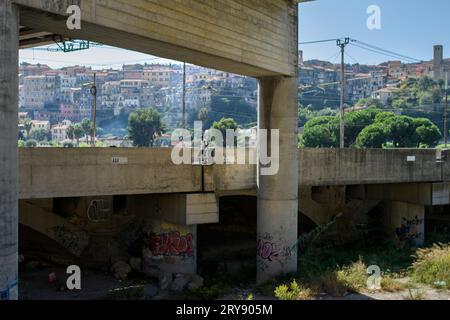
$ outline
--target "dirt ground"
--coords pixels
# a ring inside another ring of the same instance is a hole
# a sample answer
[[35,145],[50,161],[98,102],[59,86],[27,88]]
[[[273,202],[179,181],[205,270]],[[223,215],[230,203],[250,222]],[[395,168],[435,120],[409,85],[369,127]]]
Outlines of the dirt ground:
[[[29,270],[20,274],[19,289],[20,300],[101,300],[117,298],[126,298],[131,296],[132,298],[141,299],[145,296],[149,298],[154,297],[158,294],[157,286],[152,283],[144,284],[143,289],[139,288],[142,292],[134,294],[127,292],[126,296],[122,295],[118,297],[112,294],[135,288],[136,284],[130,281],[121,281],[97,271],[87,271],[82,273],[82,290],[78,291],[71,291],[64,289],[67,277],[64,269],[60,268],[48,268]],[[48,279],[50,273],[56,273],[57,282],[51,284]]]
[[[20,300],[103,300],[111,298],[111,292],[123,290],[134,287],[135,283],[128,281],[119,281],[110,276],[102,274],[101,272],[85,272],[82,277],[82,291],[75,291],[61,290],[65,283],[67,276],[62,268],[46,268],[42,269],[29,271],[21,274],[20,283]],[[408,289],[396,292],[384,292],[382,291],[346,294],[346,296],[337,298],[324,294],[319,296],[316,300],[411,300],[415,299],[419,300],[450,300],[450,290],[437,290],[424,285],[417,285],[415,289],[408,290]],[[245,300],[251,295],[254,300],[273,300],[273,297],[256,294],[252,289],[241,289],[235,288],[228,294],[223,296],[218,300]],[[155,284],[150,283],[145,286],[145,296],[137,296],[131,298],[138,299],[158,299],[171,298],[169,296],[159,293]],[[49,283],[48,276],[51,273],[55,273],[58,280],[56,283]],[[401,280],[407,283],[408,279],[406,278]],[[126,299],[127,297],[118,297]]]
[[[318,296],[316,300],[392,300],[437,300],[450,301],[450,290],[438,290],[422,284],[415,284],[413,289],[409,290],[407,289],[395,292],[378,291],[358,293],[349,293],[342,297],[334,297],[324,293]],[[254,292],[256,290],[248,289],[242,289],[234,288],[232,292],[221,297],[220,300],[245,300],[250,296],[255,300],[275,300],[274,297],[259,294]],[[404,278],[402,279],[398,279],[399,282],[408,283],[410,278]]]

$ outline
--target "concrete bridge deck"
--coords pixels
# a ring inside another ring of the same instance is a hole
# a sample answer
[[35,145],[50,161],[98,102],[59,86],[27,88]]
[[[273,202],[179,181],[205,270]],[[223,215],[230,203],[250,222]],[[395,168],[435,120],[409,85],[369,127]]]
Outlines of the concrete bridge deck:
[[[171,149],[109,148],[87,149],[20,149],[20,199],[72,197],[111,195],[162,194],[173,193],[223,192],[247,190],[256,190],[256,165],[216,165],[204,167],[203,175],[201,166],[173,164],[171,160]],[[350,149],[300,149],[299,154],[299,186],[330,186],[349,185],[439,182],[450,180],[450,164],[439,159],[446,159],[446,150],[440,155],[440,151],[420,149],[372,150]]]

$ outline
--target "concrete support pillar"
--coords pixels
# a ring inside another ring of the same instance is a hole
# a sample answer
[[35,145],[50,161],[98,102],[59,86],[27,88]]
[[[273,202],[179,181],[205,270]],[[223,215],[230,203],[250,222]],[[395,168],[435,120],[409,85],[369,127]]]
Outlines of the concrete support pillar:
[[18,52],[19,30],[19,10],[10,0],[1,0],[0,5],[0,300],[18,300],[18,191],[18,149],[17,145],[18,137]]
[[257,282],[262,283],[276,276],[297,271],[297,249],[293,247],[297,239],[298,197],[298,160],[297,137],[298,133],[297,122],[297,82],[295,77],[270,77],[259,79],[259,129],[268,129],[268,153],[271,154],[271,137],[270,129],[279,129],[279,157],[271,159],[278,162],[279,169],[276,175],[265,175],[261,172],[265,165],[258,164],[258,182],[257,251]]
[[385,230],[391,240],[399,246],[409,245],[416,246],[421,246],[424,244],[425,236],[425,209],[423,205],[414,204],[410,203],[393,201],[385,201],[383,205],[383,209],[382,222]]

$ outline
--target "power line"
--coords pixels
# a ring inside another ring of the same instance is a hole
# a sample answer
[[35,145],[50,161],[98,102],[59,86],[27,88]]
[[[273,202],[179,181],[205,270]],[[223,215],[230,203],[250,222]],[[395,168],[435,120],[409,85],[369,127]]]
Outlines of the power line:
[[382,51],[387,53],[401,57],[402,57],[407,60],[413,60],[411,61],[421,62],[421,60],[416,59],[402,54],[396,53],[396,52],[381,48],[358,40],[354,39],[353,38],[353,42],[356,42],[362,45],[372,48],[376,50]]
[[[410,62],[422,62],[421,60],[408,56],[377,46],[355,39],[349,38],[351,44],[362,49],[368,50],[378,54],[383,55]],[[299,45],[304,45],[331,42],[339,40],[338,37],[334,39],[329,39],[310,41],[303,42],[299,42]]]
[[334,42],[339,39],[327,39],[323,40],[319,40],[303,42],[299,42],[299,45],[304,45],[313,44],[329,42]]
[[[163,58],[159,58],[155,57],[155,58],[146,59],[134,60],[127,61],[113,62],[103,64],[91,63],[84,63],[84,65],[91,66],[100,66],[105,67],[110,66],[121,65],[129,63],[135,63],[159,60]],[[56,60],[55,59],[35,58],[36,57],[30,58],[24,57],[20,59],[23,60],[27,60],[40,61],[49,62],[60,63],[75,64],[79,64],[79,61]]]
[[381,51],[379,51],[375,49],[361,45],[353,43],[351,43],[351,45],[359,48],[362,49],[385,56],[397,59],[404,60],[411,63],[416,62],[416,60],[412,60],[406,59],[402,56],[394,55],[387,52]]

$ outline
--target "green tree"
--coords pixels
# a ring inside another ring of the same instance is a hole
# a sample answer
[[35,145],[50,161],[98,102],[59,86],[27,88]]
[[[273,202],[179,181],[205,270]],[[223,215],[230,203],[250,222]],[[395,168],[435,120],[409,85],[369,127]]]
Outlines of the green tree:
[[434,97],[433,97],[432,93],[426,92],[425,92],[421,94],[419,98],[419,102],[421,106],[429,106],[433,104]]
[[361,148],[381,148],[386,141],[386,134],[383,125],[380,123],[375,123],[368,126],[363,129],[359,134],[356,141],[356,145]]
[[381,112],[376,115],[374,123],[375,122],[385,122],[387,120],[395,117],[395,114],[391,112]]
[[332,130],[329,124],[319,124],[321,125],[312,126],[305,129],[303,134],[301,138],[301,146],[308,148],[322,148],[337,147],[338,145],[337,136]]
[[392,105],[393,108],[396,109],[406,109],[408,107],[407,103],[405,99],[400,98],[398,99],[393,100]]
[[418,141],[418,146],[423,143],[429,147],[435,147],[439,142],[442,136],[440,131],[438,127],[432,122],[428,119],[424,118],[417,118],[413,119],[416,130],[416,134]]
[[37,147],[38,143],[36,140],[30,139],[26,141],[25,146],[25,147],[30,148]]
[[32,129],[33,125],[32,120],[27,118],[26,120],[25,118],[24,124],[24,128],[27,134],[27,140],[30,136],[30,133]]
[[92,120],[86,118],[82,120],[81,124],[83,131],[86,136],[86,144],[89,144],[89,139],[92,139],[92,137],[94,133],[94,125]]
[[[218,130],[222,133],[224,146],[227,145],[228,142],[226,138],[226,131],[229,130],[236,130],[240,127],[239,126],[235,120],[231,118],[223,118],[219,121],[217,121],[213,123],[212,128]],[[237,144],[237,137],[235,136],[233,144],[228,144],[228,146],[235,145]]]
[[161,120],[160,114],[156,110],[152,109],[143,109],[131,113],[129,117],[128,124],[128,130],[130,138],[133,142],[134,146],[141,147],[149,147],[153,146],[154,140],[156,136],[161,135],[164,129],[164,126]]
[[81,145],[80,144],[80,139],[83,137],[84,131],[80,123],[78,123],[73,125],[73,136],[77,143],[77,146]]
[[[374,123],[376,117],[380,111],[375,108],[370,108],[361,111],[353,112],[349,112],[345,114],[345,146],[351,146],[355,143],[358,136],[361,131],[366,127]],[[339,124],[339,120],[336,116],[335,125],[338,126]]]
[[203,124],[207,121],[209,114],[208,108],[204,107],[202,108],[200,108],[197,115],[198,120],[202,121]]
[[66,134],[69,139],[73,142],[73,141],[75,138],[74,125],[72,124],[70,125],[69,125],[66,131]]
[[30,133],[30,139],[35,140],[40,142],[43,141],[48,141],[49,136],[49,132],[47,130],[43,129],[33,129]]
[[393,116],[395,117],[388,118],[384,121],[389,137],[397,148],[415,147],[417,146],[417,142],[416,127],[414,123],[414,119],[410,117],[406,116]]

